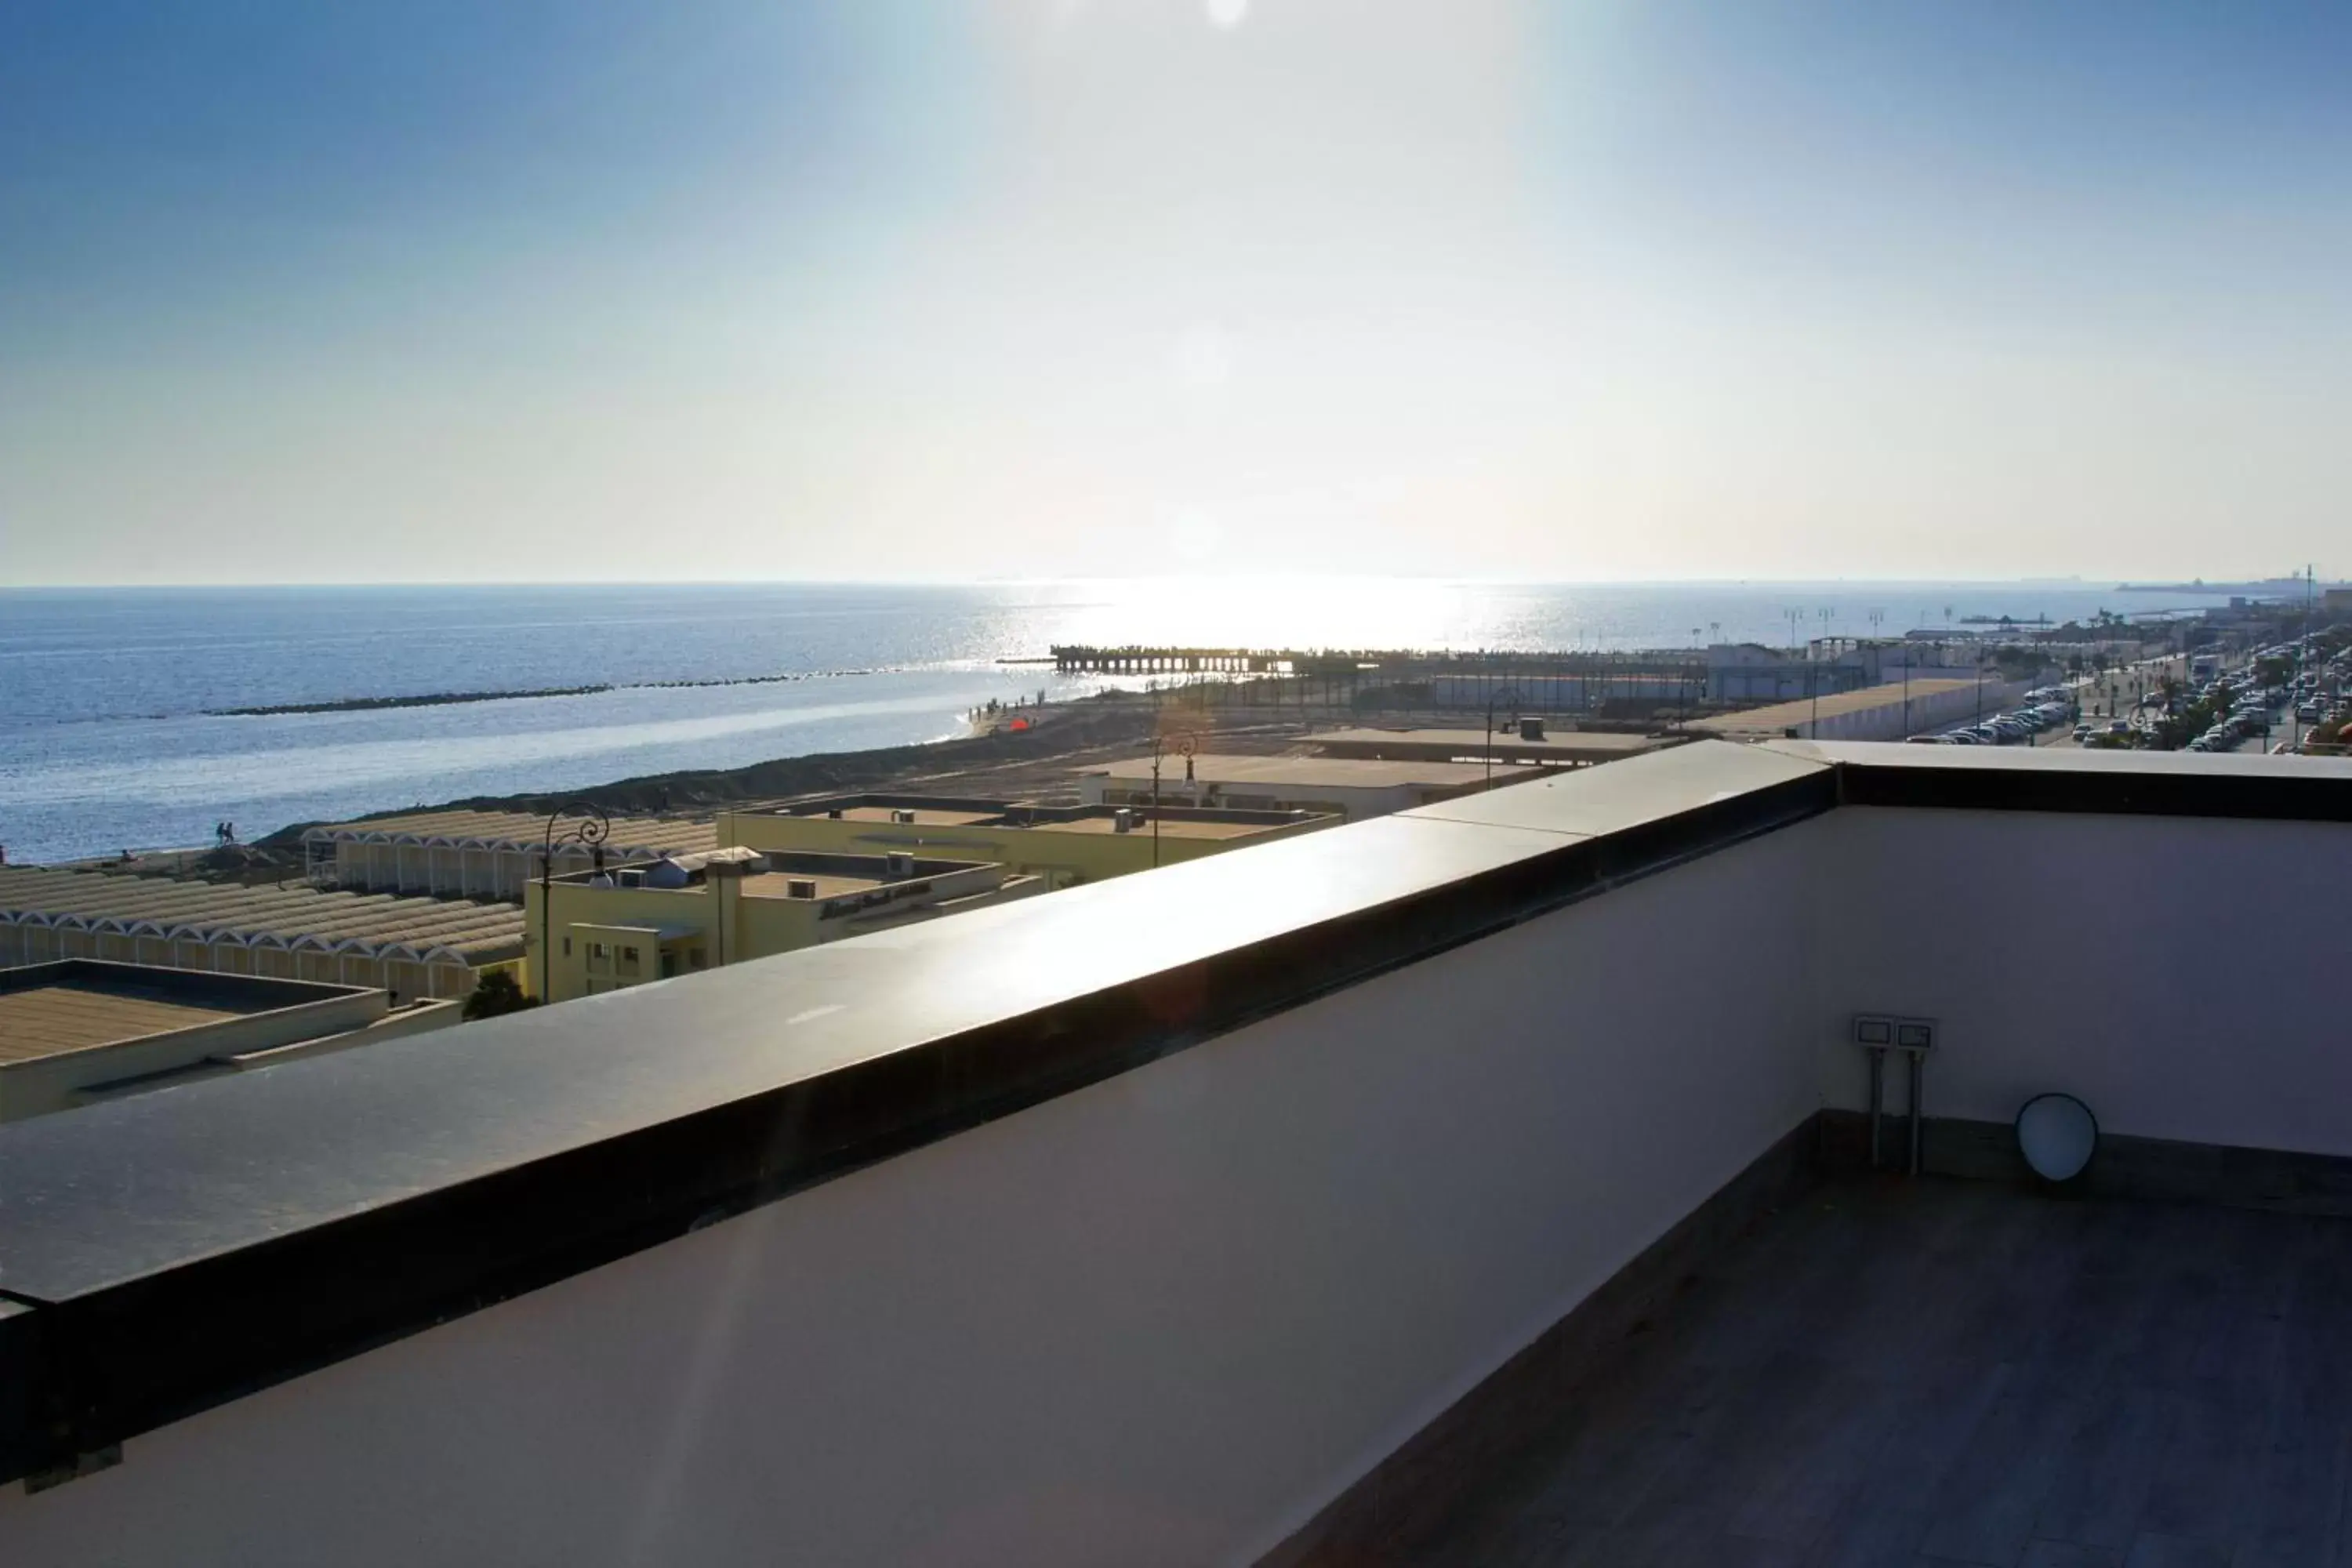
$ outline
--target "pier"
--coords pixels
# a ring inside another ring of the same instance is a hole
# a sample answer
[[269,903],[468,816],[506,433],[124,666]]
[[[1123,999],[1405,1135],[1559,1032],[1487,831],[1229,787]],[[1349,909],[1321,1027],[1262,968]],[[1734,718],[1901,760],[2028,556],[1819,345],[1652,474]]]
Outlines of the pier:
[[1234,647],[1054,645],[1049,658],[1006,662],[1051,663],[1061,675],[1163,678],[1173,683],[1234,684],[1247,689],[1261,685],[1317,689],[1327,702],[1354,705],[1360,695],[1391,689],[1402,705],[1468,709],[1498,699],[1536,712],[1600,712],[1613,703],[1688,708],[1705,702],[1709,686],[1706,655],[1693,648],[1635,652],[1268,648]]

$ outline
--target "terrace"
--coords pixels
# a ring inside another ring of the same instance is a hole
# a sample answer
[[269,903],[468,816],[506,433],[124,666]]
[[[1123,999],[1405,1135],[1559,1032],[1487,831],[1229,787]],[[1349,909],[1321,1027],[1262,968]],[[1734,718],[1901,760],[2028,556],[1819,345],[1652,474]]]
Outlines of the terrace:
[[[537,1012],[0,1129],[0,1541],[11,1561],[904,1563],[2327,1563],[2336,1559],[2352,1442],[2352,1084],[2335,973],[2352,939],[2352,763],[2311,760],[1702,742],[1224,856]],[[1859,1149],[1868,1077],[1850,1022],[1881,1011],[1936,1019],[1919,1178],[1868,1171]],[[2089,1174],[2058,1193],[2028,1183],[2006,1138],[2017,1105],[2048,1089],[2080,1095],[2105,1133]]]

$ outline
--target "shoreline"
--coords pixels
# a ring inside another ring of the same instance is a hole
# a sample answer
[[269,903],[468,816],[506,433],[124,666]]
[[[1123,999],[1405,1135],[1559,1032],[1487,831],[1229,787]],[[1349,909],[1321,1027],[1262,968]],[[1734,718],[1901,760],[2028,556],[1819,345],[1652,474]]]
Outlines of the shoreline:
[[[943,740],[856,751],[810,753],[721,769],[692,769],[640,775],[571,789],[464,797],[429,805],[391,807],[339,821],[360,822],[443,809],[545,812],[571,800],[587,799],[614,816],[677,813],[816,793],[866,790],[931,774],[1045,763],[1098,747],[1126,747],[1149,739],[1159,719],[1156,706],[1123,700],[1097,698],[1052,708],[1024,731],[1000,724],[982,729],[967,717],[973,732]],[[253,849],[299,849],[302,835],[320,821],[289,823],[249,844]]]

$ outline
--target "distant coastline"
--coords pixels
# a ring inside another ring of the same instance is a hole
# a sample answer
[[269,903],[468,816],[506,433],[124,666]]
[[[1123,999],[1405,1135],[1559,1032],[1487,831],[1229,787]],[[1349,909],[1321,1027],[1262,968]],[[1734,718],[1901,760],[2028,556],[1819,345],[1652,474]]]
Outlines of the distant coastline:
[[[1125,748],[1150,741],[1160,718],[1155,703],[1130,694],[1104,694],[1081,701],[1055,706],[1024,730],[994,724],[952,739],[777,758],[737,767],[679,770],[551,791],[535,790],[384,807],[343,820],[361,821],[433,809],[497,810],[543,813],[569,800],[585,798],[615,814],[652,814],[711,810],[742,802],[913,783],[929,776],[1052,762],[1098,747]],[[254,848],[299,848],[302,834],[318,821],[290,822],[255,842]]]
[[2211,595],[2251,596],[2279,596],[2325,591],[2347,585],[2340,583],[2307,582],[2300,577],[2234,583],[2193,581],[2187,583],[2147,584],[2124,583],[2117,585],[2116,592],[2146,594],[2154,593]]

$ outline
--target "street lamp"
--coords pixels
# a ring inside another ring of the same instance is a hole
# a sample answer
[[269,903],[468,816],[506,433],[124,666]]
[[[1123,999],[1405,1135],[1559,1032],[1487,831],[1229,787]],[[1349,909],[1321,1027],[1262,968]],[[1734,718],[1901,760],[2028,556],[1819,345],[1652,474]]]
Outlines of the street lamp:
[[1494,756],[1494,715],[1497,705],[1504,698],[1508,697],[1515,710],[1520,700],[1514,688],[1506,688],[1499,691],[1490,692],[1486,708],[1486,727],[1484,751],[1485,776],[1484,790],[1491,790]]
[[[552,987],[551,908],[551,858],[559,846],[579,844],[591,849],[594,869],[604,869],[604,845],[610,833],[610,818],[600,807],[583,799],[560,805],[549,817],[544,834],[541,865],[541,1000],[546,1001]],[[562,826],[571,818],[571,826]]]
[[1171,747],[1184,759],[1186,782],[1191,784],[1194,778],[1193,758],[1196,749],[1196,739],[1191,732],[1183,732],[1173,736],[1155,736],[1152,758],[1152,864],[1155,868],[1160,865],[1160,782],[1162,761]]
[[[1871,678],[1874,683],[1883,679],[1883,660],[1884,657],[1883,628],[1885,614],[1883,606],[1867,610],[1866,617],[1872,628],[1871,636],[1874,646],[1874,657],[1876,661]],[[1906,741],[1910,733],[1907,654],[1906,650],[1903,721],[1903,734]]]

